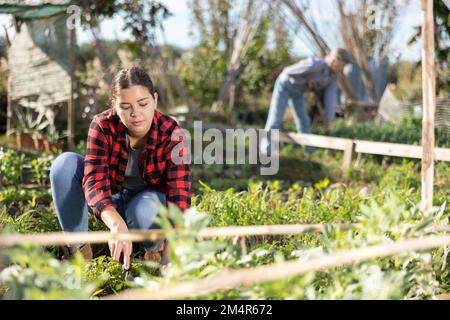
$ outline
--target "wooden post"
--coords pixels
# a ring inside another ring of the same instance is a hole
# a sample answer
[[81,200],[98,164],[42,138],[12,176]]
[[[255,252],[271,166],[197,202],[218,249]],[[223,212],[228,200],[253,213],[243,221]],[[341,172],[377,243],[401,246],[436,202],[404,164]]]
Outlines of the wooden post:
[[433,203],[434,148],[435,141],[434,126],[435,100],[435,56],[433,6],[433,0],[422,0],[422,37],[423,41],[422,56],[422,81],[423,103],[422,136],[422,152],[421,175],[422,187],[421,192],[422,206],[423,212],[428,212],[432,209]]
[[[11,70],[9,70],[9,72],[7,82],[7,111],[6,134],[7,136],[11,134],[12,134],[12,119],[13,115],[12,106],[12,79]],[[9,50],[11,43],[6,26],[4,24],[3,26],[8,49]],[[9,60],[9,56],[8,54],[8,58]]]
[[73,150],[75,146],[74,139],[74,128],[75,122],[74,115],[74,93],[75,85],[74,81],[75,63],[75,28],[71,28],[70,33],[69,61],[70,83],[70,95],[68,103],[68,115],[67,122],[68,142],[68,146],[69,150]]
[[241,255],[244,256],[248,254],[246,243],[246,238],[247,237],[244,236],[240,237],[240,242],[239,240],[240,244],[241,250]]
[[353,152],[355,148],[355,144],[353,140],[349,140],[351,141],[348,141],[344,151],[343,160],[343,164],[342,169],[345,170],[349,169],[352,160]]
[[13,125],[12,120],[13,116],[13,112],[12,103],[13,103],[12,98],[12,78],[11,71],[10,71],[8,76],[7,85],[7,118],[6,131],[6,135],[8,135],[12,134]]

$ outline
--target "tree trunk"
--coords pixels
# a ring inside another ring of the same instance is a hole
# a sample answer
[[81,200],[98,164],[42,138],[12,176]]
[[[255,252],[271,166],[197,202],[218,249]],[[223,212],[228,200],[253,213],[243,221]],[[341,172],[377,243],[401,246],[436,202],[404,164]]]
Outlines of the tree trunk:
[[249,1],[243,12],[241,14],[241,26],[238,31],[237,40],[233,48],[231,55],[228,69],[224,76],[221,88],[217,99],[212,106],[212,112],[223,112],[225,109],[230,115],[234,109],[235,96],[234,91],[236,87],[236,83],[240,76],[244,71],[246,66],[243,61],[248,49],[249,44],[251,43],[264,15],[264,10],[260,8],[260,11],[255,13],[255,10],[253,2]]
[[76,60],[75,57],[75,48],[76,34],[73,28],[70,32],[70,43],[69,54],[70,86],[70,95],[68,103],[67,128],[68,133],[67,138],[69,150],[73,150],[75,146],[75,110],[74,101],[75,81],[74,77]]

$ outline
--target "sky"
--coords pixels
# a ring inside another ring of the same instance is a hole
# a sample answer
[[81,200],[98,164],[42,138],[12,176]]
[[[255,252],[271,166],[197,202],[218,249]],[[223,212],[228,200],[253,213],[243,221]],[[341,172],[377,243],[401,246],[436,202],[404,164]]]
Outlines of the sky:
[[[192,20],[187,0],[160,0],[172,12],[172,16],[165,20],[164,24],[165,34],[165,42],[175,45],[182,48],[188,48],[194,46],[196,42],[196,38],[191,25]],[[411,0],[408,6],[406,6],[399,20],[398,30],[392,46],[392,57],[397,52],[401,53],[401,58],[405,60],[419,60],[421,54],[420,43],[413,46],[407,46],[407,40],[413,32],[413,28],[419,25],[421,20],[420,0]],[[335,40],[338,39],[336,26],[336,17],[334,8],[330,8],[330,0],[316,0],[311,1],[312,5],[310,9],[304,13],[308,16],[313,17],[315,21],[318,21],[318,27],[327,40],[331,42],[331,46],[337,46],[340,44]],[[296,33],[295,19],[287,17],[294,45],[291,53],[301,56],[309,56],[313,54],[307,43],[305,43],[303,35],[301,31]],[[129,37],[127,33],[122,31],[123,23],[121,19],[117,17],[103,22],[102,27],[102,33],[104,38],[109,39],[113,39],[117,38],[123,40]],[[78,29],[77,34],[80,43],[86,42],[91,40],[90,35]],[[0,27],[10,24],[10,17],[6,15],[0,15]],[[8,29],[10,34],[14,32],[10,26]],[[406,0],[394,0],[401,3]],[[350,0],[349,4],[353,1],[359,0]]]

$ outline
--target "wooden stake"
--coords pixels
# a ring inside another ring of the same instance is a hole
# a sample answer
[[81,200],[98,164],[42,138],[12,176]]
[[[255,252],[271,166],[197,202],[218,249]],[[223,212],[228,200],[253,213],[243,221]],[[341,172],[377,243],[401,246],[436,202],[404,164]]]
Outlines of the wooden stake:
[[[26,243],[31,243],[44,246],[55,245],[64,245],[78,243],[105,243],[111,240],[128,240],[136,242],[143,241],[153,241],[159,239],[164,238],[165,234],[163,230],[134,230],[129,232],[113,234],[107,231],[71,233],[69,232],[57,232],[34,234],[20,234],[4,235],[0,236],[0,247],[6,247]],[[292,225],[276,225],[244,226],[212,227],[200,230],[198,236],[202,238],[229,237],[238,237],[267,235],[300,234],[308,232],[322,232],[327,225],[317,224],[294,224]],[[350,228],[352,224],[343,224],[339,227],[343,230]]]
[[235,288],[283,279],[311,272],[352,264],[377,258],[386,257],[416,251],[424,250],[446,246],[450,245],[450,235],[437,237],[433,236],[402,241],[390,244],[379,245],[375,245],[363,248],[344,250],[306,261],[298,259],[270,265],[266,265],[248,269],[233,271],[224,271],[210,277],[202,279],[182,282],[159,289],[150,291],[143,289],[135,289],[127,290],[117,295],[110,295],[105,299],[131,299],[135,300],[140,299],[176,299],[203,295],[217,290]]
[[422,145],[423,149],[421,173],[422,187],[421,194],[423,212],[428,212],[432,209],[433,203],[434,148],[435,142],[434,126],[435,102],[435,65],[434,61],[435,57],[433,6],[433,0],[422,0],[422,36],[423,40],[422,57],[422,80],[423,102],[422,137]]
[[346,149],[345,147],[343,158],[343,165],[342,167],[344,171],[350,168],[352,160],[353,152],[355,148],[355,144],[353,140],[349,140],[351,141],[347,142]]
[[75,82],[74,84],[75,62],[75,37],[76,37],[74,27],[70,31],[70,37],[69,60],[70,84],[70,95],[68,103],[68,113],[67,124],[68,140],[68,144],[69,150],[73,150],[75,146],[74,137],[75,136],[74,129],[75,123],[74,100]]
[[20,234],[4,235],[0,236],[0,247],[6,247],[28,243],[44,246],[59,245],[65,245],[79,243],[105,243],[111,240],[128,240],[136,242],[141,241],[154,241],[164,237],[164,231],[160,230],[147,230],[145,231],[133,231],[125,233],[120,233],[114,234],[110,232],[105,232],[101,231],[97,232],[79,232],[75,233],[65,232],[57,232],[34,234]]
[[243,256],[247,255],[248,251],[247,250],[246,241],[246,237],[240,237],[240,243],[241,251],[241,255]]
[[12,96],[12,78],[11,71],[10,71],[8,76],[7,85],[7,120],[6,135],[9,135],[13,133],[13,120],[12,122],[13,116],[13,108],[12,103],[13,105]]

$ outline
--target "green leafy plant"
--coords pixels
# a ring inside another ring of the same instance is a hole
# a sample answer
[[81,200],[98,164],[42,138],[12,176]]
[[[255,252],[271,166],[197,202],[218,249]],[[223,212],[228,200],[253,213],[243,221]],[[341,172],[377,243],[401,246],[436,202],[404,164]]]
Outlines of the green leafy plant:
[[65,130],[61,132],[57,130],[54,126],[50,126],[46,132],[46,133],[45,137],[47,141],[51,143],[55,143],[67,137],[67,131]]
[[20,154],[15,151],[10,149],[5,152],[2,148],[0,151],[0,177],[2,184],[8,184],[17,185],[21,182],[22,178],[23,169],[23,165],[25,158],[25,154]]
[[39,202],[48,206],[51,202],[52,198],[50,190],[25,189],[22,189],[11,186],[6,187],[0,190],[0,202],[5,205],[5,207],[22,204],[25,203],[34,202],[38,200]]
[[10,299],[56,300],[67,299],[89,299],[104,279],[104,277],[93,279],[90,282],[86,281],[85,263],[81,255],[77,254],[76,258],[70,261],[60,261],[52,257],[50,253],[45,251],[41,248],[31,245],[23,245],[19,247],[9,248],[6,254],[12,265],[0,272],[0,283],[4,284],[8,287],[3,298]]
[[49,162],[47,159],[41,158],[36,158],[38,159],[33,159],[29,164],[31,168],[32,178],[32,182],[34,182],[40,185],[44,185],[48,178]]
[[[421,144],[421,127],[422,129],[421,119],[416,119],[412,117],[407,117],[396,123],[381,123],[369,122],[357,123],[351,119],[347,120],[339,119],[334,122],[332,132],[334,136],[356,139],[385,142],[402,143],[406,144],[419,145]],[[448,148],[450,145],[450,136],[445,128],[438,127],[436,130],[436,146]],[[319,134],[323,132],[318,128],[313,131]]]
[[35,116],[35,112],[28,108],[23,108],[23,112],[20,108],[16,108],[15,112],[17,116],[18,122],[19,122],[16,129],[18,132],[22,132],[31,134],[35,133],[39,133],[51,124],[48,119],[44,119],[45,115],[44,111],[39,112],[37,116]]
[[[163,268],[156,264],[133,259],[132,279],[126,279],[120,264],[102,255],[84,266],[82,282],[88,286],[95,284],[95,289],[83,292],[82,298],[90,298],[112,294],[131,288],[155,290],[184,281],[205,279],[226,270],[238,270],[291,260],[299,259],[304,262],[343,250],[359,249],[372,245],[387,245],[407,239],[416,239],[429,235],[442,233],[429,228],[436,225],[448,225],[450,213],[447,203],[449,174],[448,164],[439,162],[436,166],[437,178],[434,211],[425,215],[420,209],[419,171],[415,161],[409,161],[384,167],[367,160],[370,170],[378,172],[365,175],[354,175],[352,180],[345,183],[332,183],[335,177],[320,180],[308,188],[300,184],[277,180],[267,181],[248,180],[246,190],[236,191],[232,188],[218,190],[201,181],[199,190],[192,202],[194,206],[183,214],[176,206],[162,207],[157,223],[164,229],[169,245],[169,265]],[[417,252],[406,252],[390,257],[373,259],[362,262],[253,285],[220,290],[195,297],[205,299],[382,299],[429,298],[450,290],[449,253],[448,247]],[[19,207],[21,215],[11,216],[3,207],[0,223],[3,232],[33,233],[60,230],[54,210],[40,209],[31,193],[15,195],[12,187],[9,193],[2,189],[0,196],[23,198]],[[199,231],[209,226],[276,224],[290,224],[294,223],[322,223],[327,225],[324,232],[282,236],[246,237],[246,251],[241,247],[242,242],[237,238],[200,238]],[[3,284],[8,292],[20,292],[15,297],[76,297],[79,293],[52,276],[48,276],[39,265],[20,265],[20,275],[34,275],[23,283],[6,278]],[[40,288],[34,296],[30,294],[35,279],[41,272],[50,290]],[[105,230],[105,225],[91,217],[90,230]],[[52,254],[44,257],[49,265],[53,266],[52,258],[56,253],[51,249]],[[13,268],[19,262],[10,258],[9,262]],[[32,248],[21,247],[24,255]],[[352,224],[351,228],[341,228],[341,224]],[[108,254],[103,244],[101,254]],[[370,177],[376,177],[375,183]]]
[[[102,279],[96,291],[92,293],[92,296],[104,296],[109,294],[113,294],[126,289],[129,288],[128,279],[125,278],[126,275],[122,268],[122,264],[114,260],[110,257],[102,255],[87,263],[85,267],[85,281],[94,283],[98,279]],[[132,263],[129,273],[132,276],[138,276],[138,271],[141,267],[141,263]]]

